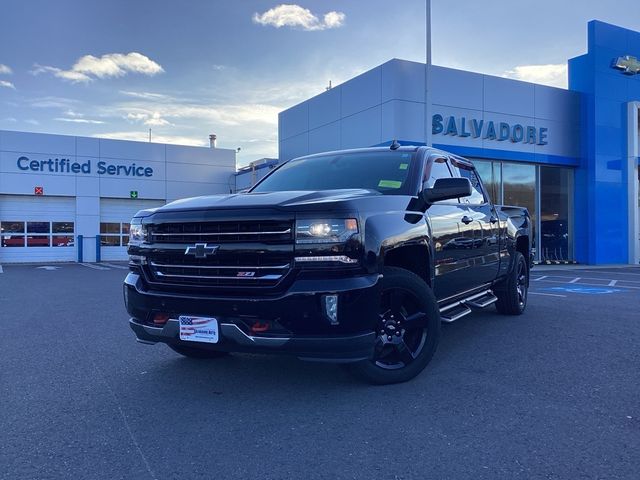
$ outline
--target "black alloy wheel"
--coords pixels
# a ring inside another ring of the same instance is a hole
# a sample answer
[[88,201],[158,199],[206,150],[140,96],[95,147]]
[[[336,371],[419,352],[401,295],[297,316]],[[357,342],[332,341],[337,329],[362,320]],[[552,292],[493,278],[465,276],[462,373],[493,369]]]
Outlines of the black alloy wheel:
[[384,369],[397,369],[405,367],[413,362],[425,346],[428,333],[427,324],[427,314],[420,310],[420,302],[411,291],[395,287],[397,288],[384,289],[381,302],[381,310],[374,353],[374,359],[377,366]]
[[507,315],[519,315],[523,313],[526,307],[528,298],[529,276],[529,267],[522,253],[516,251],[513,254],[513,265],[507,277],[494,287],[494,294],[498,299],[495,304],[498,312]]
[[372,384],[387,384],[403,382],[412,379],[424,369],[435,353],[440,337],[440,316],[436,300],[431,289],[424,280],[412,272],[398,267],[385,267],[383,275],[383,284],[380,305],[380,311],[375,329],[377,334],[372,359],[346,365],[347,369],[357,376]]

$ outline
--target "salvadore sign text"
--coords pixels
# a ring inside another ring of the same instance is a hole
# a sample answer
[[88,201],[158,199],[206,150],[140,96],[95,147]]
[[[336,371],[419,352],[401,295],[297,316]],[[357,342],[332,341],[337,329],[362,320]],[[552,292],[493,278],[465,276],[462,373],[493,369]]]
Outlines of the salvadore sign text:
[[432,117],[432,134],[437,135],[441,134],[451,136],[478,138],[486,140],[507,141],[514,143],[520,143],[540,145],[545,145],[549,142],[547,141],[548,129],[545,127],[536,127],[528,125],[517,124],[513,124],[473,118],[450,116],[444,116],[440,114],[434,114]]
[[136,163],[124,164],[113,164],[102,160],[98,161],[89,159],[79,162],[66,158],[60,158],[41,160],[31,159],[25,156],[20,156],[16,163],[19,170],[45,173],[62,174],[68,173],[73,174],[84,174],[89,175],[94,174],[112,176],[145,177],[152,177],[154,172],[152,167],[136,165]]

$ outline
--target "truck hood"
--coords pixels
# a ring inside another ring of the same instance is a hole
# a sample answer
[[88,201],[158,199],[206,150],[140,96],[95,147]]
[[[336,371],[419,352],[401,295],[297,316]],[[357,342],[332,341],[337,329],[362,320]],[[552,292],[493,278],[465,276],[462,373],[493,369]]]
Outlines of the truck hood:
[[157,209],[145,211],[150,213],[192,210],[223,209],[256,208],[279,208],[283,209],[313,204],[314,205],[322,204],[326,207],[328,203],[334,203],[345,202],[366,197],[381,196],[377,191],[361,189],[342,189],[338,190],[312,191],[293,191],[262,193],[250,193],[204,196],[177,200]]

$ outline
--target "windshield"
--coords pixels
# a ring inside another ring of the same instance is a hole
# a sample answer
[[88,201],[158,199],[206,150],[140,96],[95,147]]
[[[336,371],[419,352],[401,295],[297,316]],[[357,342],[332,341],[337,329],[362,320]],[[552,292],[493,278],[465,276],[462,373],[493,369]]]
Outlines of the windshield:
[[382,151],[378,152],[358,152],[303,158],[290,161],[275,171],[255,187],[251,192],[267,192],[300,190],[307,191],[342,189],[368,189],[377,191],[383,194],[391,194],[406,195],[410,193],[410,177],[408,173],[412,162],[413,152],[397,151]]

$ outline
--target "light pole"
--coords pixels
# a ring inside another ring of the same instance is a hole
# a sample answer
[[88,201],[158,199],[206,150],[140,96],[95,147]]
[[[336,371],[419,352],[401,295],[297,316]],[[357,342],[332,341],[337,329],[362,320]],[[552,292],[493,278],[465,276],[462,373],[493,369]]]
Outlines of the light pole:
[[432,110],[431,101],[431,81],[430,83],[431,72],[430,72],[432,63],[431,50],[431,0],[426,0],[426,54],[425,77],[425,143],[430,147],[432,144],[431,111]]

